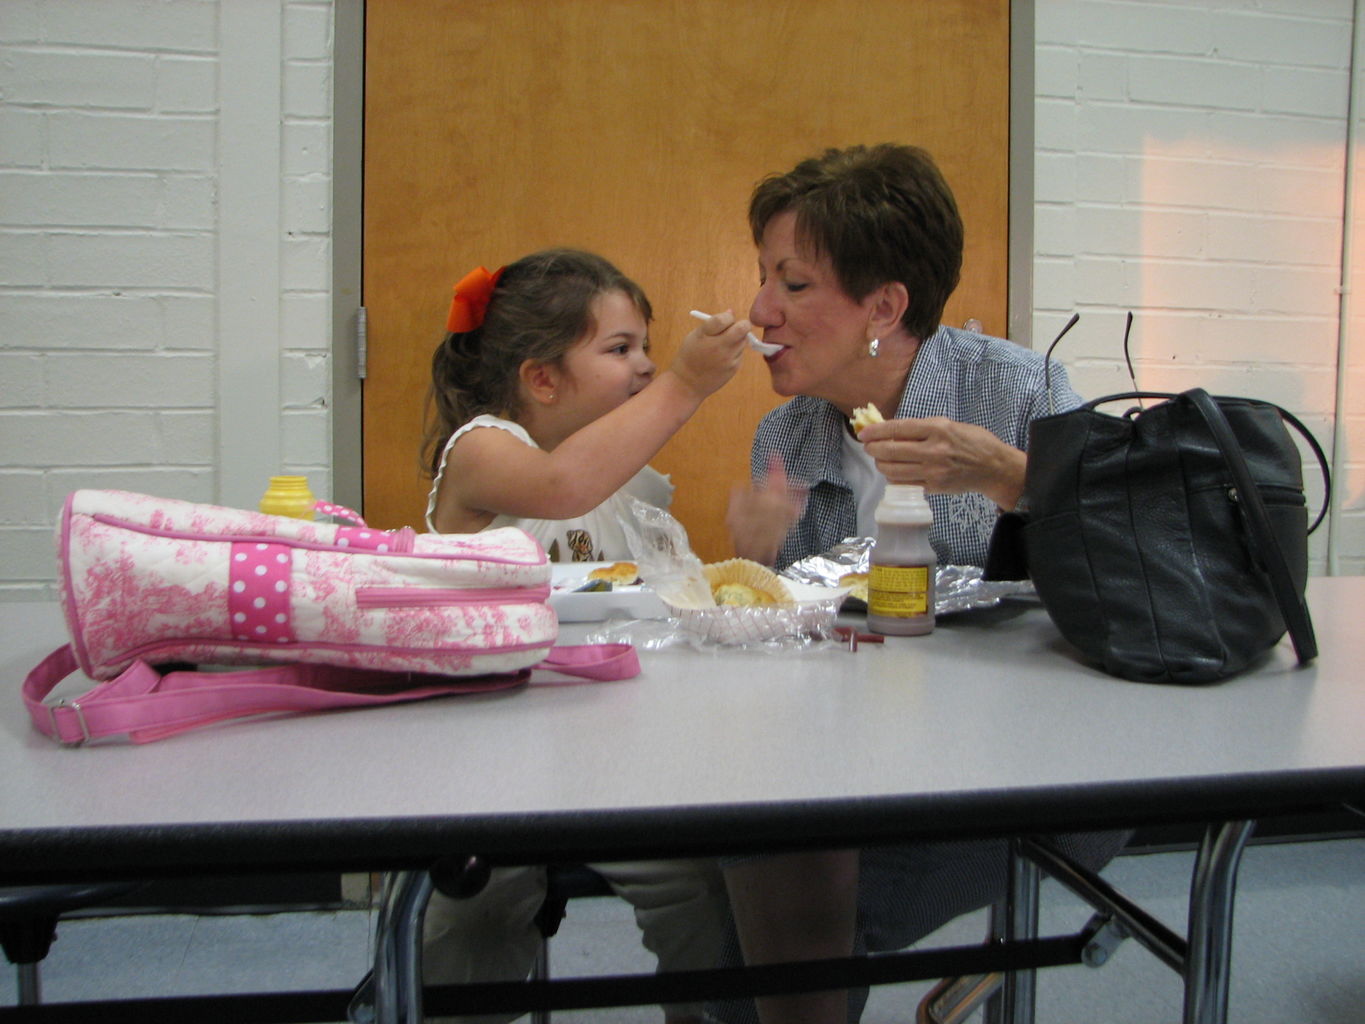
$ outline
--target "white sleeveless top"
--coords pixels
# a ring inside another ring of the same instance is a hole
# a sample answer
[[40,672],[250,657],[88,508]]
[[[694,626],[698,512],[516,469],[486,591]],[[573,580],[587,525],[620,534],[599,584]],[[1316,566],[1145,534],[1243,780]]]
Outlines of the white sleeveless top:
[[[668,477],[646,466],[606,501],[582,516],[561,520],[528,519],[498,514],[485,529],[513,526],[528,532],[542,544],[551,560],[556,562],[629,560],[632,556],[619,518],[630,518],[629,498],[634,497],[663,509],[670,507],[674,488]],[[505,430],[531,447],[538,447],[523,427],[512,421],[485,414],[476,417],[455,430],[445,444],[427,503],[426,524],[430,532],[437,532],[433,519],[439,486],[444,473],[449,452],[456,440],[471,429],[492,427]]]

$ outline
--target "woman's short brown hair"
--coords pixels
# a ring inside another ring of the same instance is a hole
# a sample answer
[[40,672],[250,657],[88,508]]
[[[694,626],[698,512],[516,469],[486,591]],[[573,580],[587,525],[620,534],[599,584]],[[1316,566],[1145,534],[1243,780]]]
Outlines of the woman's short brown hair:
[[749,222],[756,245],[773,217],[788,211],[795,212],[798,243],[810,246],[815,256],[828,256],[844,292],[859,302],[883,283],[897,280],[906,286],[910,301],[902,322],[910,333],[924,339],[937,330],[946,302],[960,279],[963,249],[963,227],[953,194],[931,156],[923,149],[906,145],[884,144],[826,150],[822,155],[801,161],[789,172],[770,176],[756,186],[749,205]]

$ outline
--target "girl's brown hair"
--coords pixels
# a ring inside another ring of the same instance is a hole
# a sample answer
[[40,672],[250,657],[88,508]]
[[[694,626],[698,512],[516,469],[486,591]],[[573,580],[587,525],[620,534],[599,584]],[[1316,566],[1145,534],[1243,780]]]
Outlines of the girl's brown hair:
[[422,456],[423,465],[433,478],[438,471],[446,440],[456,428],[483,413],[515,419],[519,411],[519,369],[527,358],[554,365],[576,344],[596,329],[591,304],[600,295],[618,290],[629,297],[648,324],[652,319],[652,308],[643,290],[606,259],[582,250],[559,248],[530,254],[507,266],[492,293],[482,325],[469,332],[449,333],[434,352]]

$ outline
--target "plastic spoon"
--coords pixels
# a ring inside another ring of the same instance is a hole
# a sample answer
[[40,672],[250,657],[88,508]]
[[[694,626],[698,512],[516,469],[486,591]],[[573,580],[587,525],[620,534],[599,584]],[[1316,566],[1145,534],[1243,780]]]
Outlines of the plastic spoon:
[[[761,341],[750,331],[747,336],[748,342],[753,349],[765,355],[771,355],[781,350],[784,346]],[[709,320],[711,315],[698,310],[691,310],[690,315],[699,320]]]

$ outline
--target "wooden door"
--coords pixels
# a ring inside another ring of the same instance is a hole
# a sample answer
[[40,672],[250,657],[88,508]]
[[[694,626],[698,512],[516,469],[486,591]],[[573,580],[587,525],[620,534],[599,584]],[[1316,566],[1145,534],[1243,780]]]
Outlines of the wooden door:
[[[452,284],[476,264],[494,268],[542,246],[571,245],[603,253],[645,287],[657,314],[650,330],[658,364],[667,366],[678,339],[693,327],[689,309],[746,311],[756,284],[755,256],[745,220],[748,196],[756,181],[828,146],[899,140],[934,152],[956,193],[968,231],[963,281],[948,310],[949,323],[976,316],[995,334],[1005,331],[1007,281],[1009,0],[867,0],[853,5],[814,0],[527,0],[485,4],[462,0],[369,0],[367,8],[363,288],[369,326],[369,366],[364,388],[364,511],[369,522],[384,527],[421,524],[427,488],[417,460],[431,353],[441,338]],[[674,508],[700,557],[710,561],[731,554],[722,522],[730,485],[747,477],[748,447],[758,418],[776,403],[762,360],[754,354],[732,382],[710,400],[652,463],[678,485]]]

